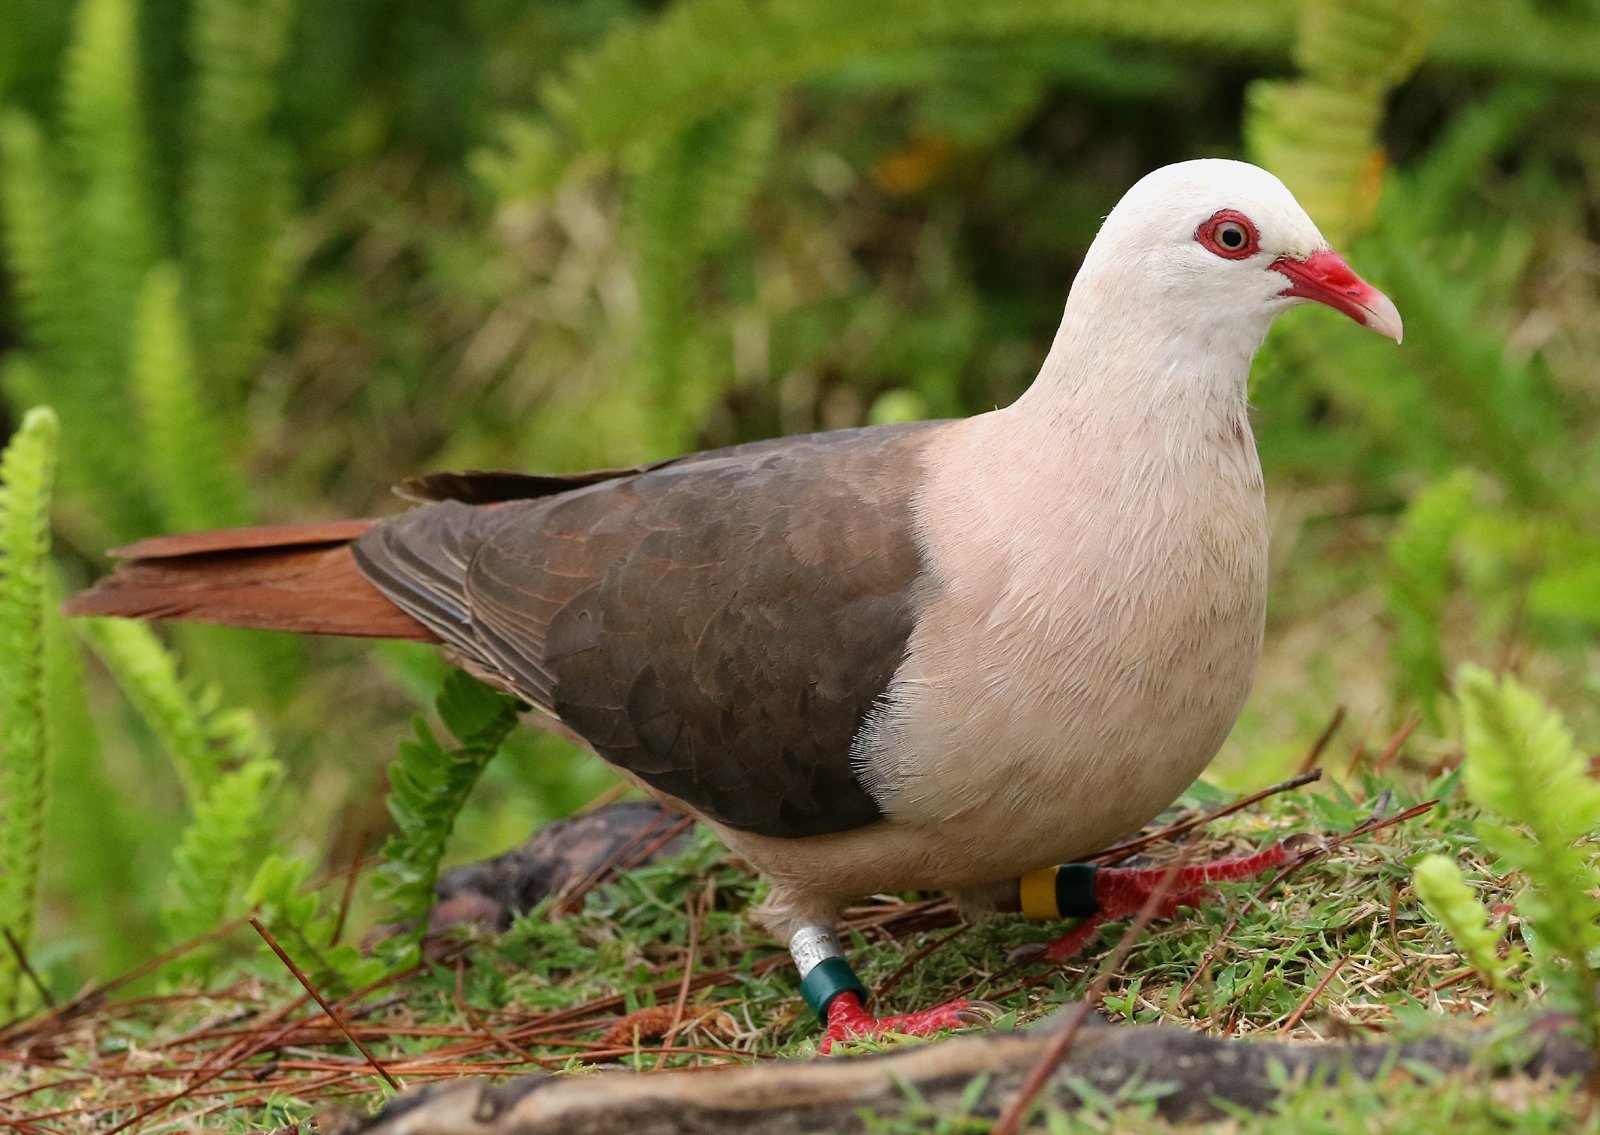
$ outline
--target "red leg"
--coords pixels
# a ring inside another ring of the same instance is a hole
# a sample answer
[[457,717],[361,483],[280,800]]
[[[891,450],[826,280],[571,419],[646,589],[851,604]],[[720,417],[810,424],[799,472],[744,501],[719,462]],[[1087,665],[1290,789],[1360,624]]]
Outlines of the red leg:
[[[1130,916],[1141,910],[1152,895],[1160,891],[1168,875],[1168,866],[1140,868],[1099,867],[1094,874],[1093,895],[1099,911],[1065,934],[1049,943],[1040,956],[1053,963],[1068,960],[1086,947],[1101,923]],[[1212,884],[1252,879],[1288,863],[1301,850],[1282,841],[1251,855],[1182,867],[1176,872],[1155,910],[1156,917],[1171,918],[1181,906],[1197,907],[1216,897]]]
[[988,1023],[995,1007],[985,1002],[960,999],[917,1012],[880,1018],[869,1014],[855,993],[845,992],[836,996],[828,1006],[828,1021],[825,1035],[819,1046],[819,1054],[827,1054],[835,1042],[879,1036],[888,1033],[918,1036],[926,1036],[947,1029],[967,1027]]

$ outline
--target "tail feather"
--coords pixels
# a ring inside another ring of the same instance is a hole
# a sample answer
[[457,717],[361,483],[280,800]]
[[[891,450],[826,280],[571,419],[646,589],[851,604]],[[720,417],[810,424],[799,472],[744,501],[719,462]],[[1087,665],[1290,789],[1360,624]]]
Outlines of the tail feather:
[[438,642],[437,637],[384,596],[361,574],[349,545],[375,522],[359,520],[191,533],[142,540],[114,553],[127,561],[87,591],[68,600],[63,609],[67,615],[181,620],[289,632]]
[[114,559],[127,560],[183,557],[209,553],[257,550],[276,550],[317,545],[348,545],[377,523],[370,518],[331,521],[269,525],[190,532],[149,537],[108,552]]

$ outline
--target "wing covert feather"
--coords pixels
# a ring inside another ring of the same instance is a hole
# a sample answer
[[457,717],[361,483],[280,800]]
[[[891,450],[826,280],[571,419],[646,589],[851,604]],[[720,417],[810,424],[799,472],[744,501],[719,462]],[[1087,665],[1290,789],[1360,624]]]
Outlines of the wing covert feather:
[[856,779],[850,748],[858,727],[899,666],[920,604],[921,562],[911,514],[921,452],[936,422],[782,439],[700,455],[534,499],[479,507],[451,502],[424,506],[382,523],[355,545],[360,567],[389,597],[518,695],[545,708],[607,759],[725,824],[774,836],[805,836],[857,827],[879,817],[877,804]]

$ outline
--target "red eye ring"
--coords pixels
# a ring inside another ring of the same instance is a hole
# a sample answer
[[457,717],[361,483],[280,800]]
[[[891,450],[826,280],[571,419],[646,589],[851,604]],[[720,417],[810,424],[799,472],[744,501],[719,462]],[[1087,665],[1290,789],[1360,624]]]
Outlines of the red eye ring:
[[1197,228],[1194,238],[1208,251],[1222,258],[1236,260],[1246,259],[1260,251],[1259,235],[1253,223],[1240,212],[1230,209],[1224,209],[1216,212]]

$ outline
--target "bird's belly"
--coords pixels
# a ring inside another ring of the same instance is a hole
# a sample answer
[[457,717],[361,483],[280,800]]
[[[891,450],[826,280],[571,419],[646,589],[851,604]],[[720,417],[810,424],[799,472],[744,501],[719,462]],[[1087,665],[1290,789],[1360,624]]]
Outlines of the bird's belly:
[[1091,616],[1041,626],[1026,609],[990,615],[912,656],[893,688],[893,707],[864,738],[858,757],[867,782],[888,820],[944,854],[898,886],[957,888],[994,881],[1101,849],[1151,819],[1180,795],[1219,750],[1248,694],[1260,651],[1265,597],[1263,553],[1259,570],[1220,571],[1197,587],[1157,592],[1121,593],[1114,601],[1054,605],[1061,610],[1088,610]]
[[1226,738],[1248,691],[1255,658],[1253,651],[1236,660],[1235,673],[1220,683],[1213,674],[1198,691],[1188,675],[1172,674],[1152,683],[1133,681],[1100,690],[1093,706],[1073,691],[1060,691],[1056,708],[1045,704],[1007,705],[997,696],[987,705],[973,704],[938,746],[927,746],[919,775],[905,782],[888,806],[890,820],[918,831],[946,850],[936,878],[907,882],[906,886],[959,888],[996,880],[1098,851],[1142,825],[1165,808],[1199,775]]

